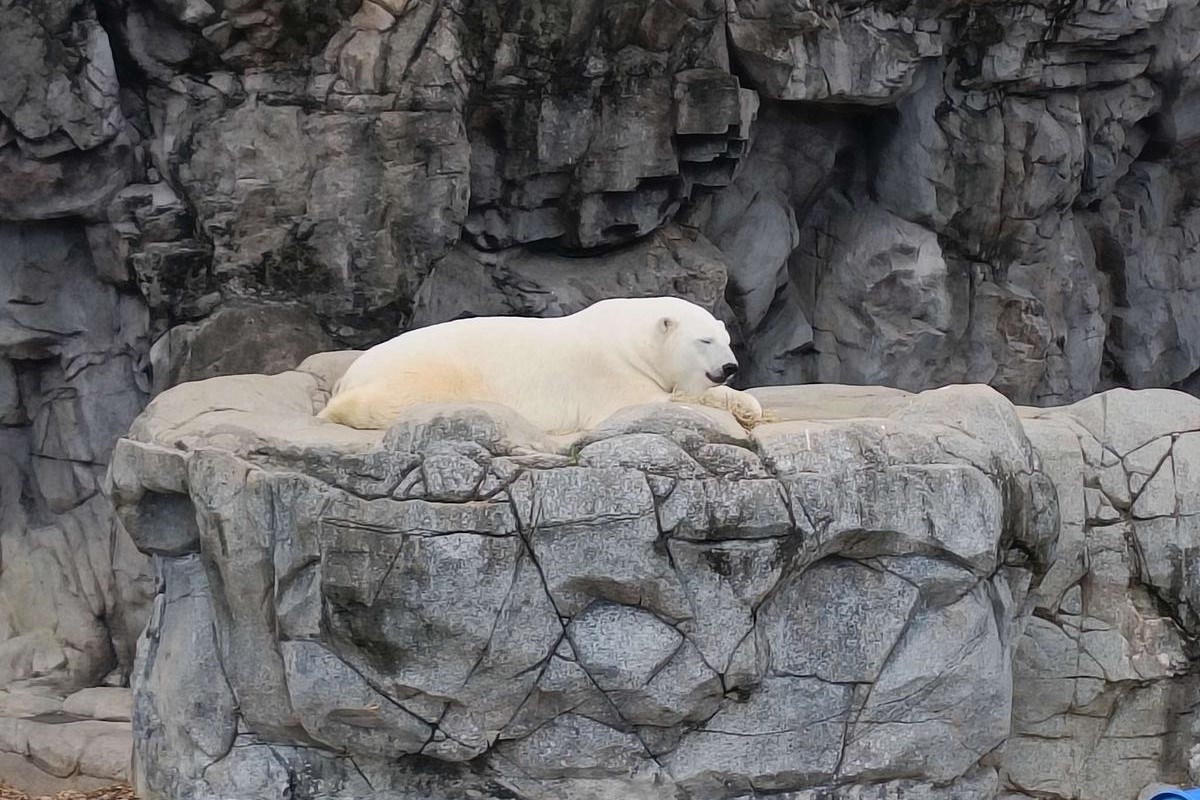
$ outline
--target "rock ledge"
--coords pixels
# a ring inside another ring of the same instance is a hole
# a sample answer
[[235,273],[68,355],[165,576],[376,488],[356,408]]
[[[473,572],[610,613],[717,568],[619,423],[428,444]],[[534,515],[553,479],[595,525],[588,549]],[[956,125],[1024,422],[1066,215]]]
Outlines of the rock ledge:
[[[559,453],[510,411],[486,406],[422,407],[385,432],[358,432],[312,419],[353,354],[331,354],[279,375],[224,377],[183,385],[158,396],[115,449],[107,486],[138,549],[154,556],[161,583],[134,668],[135,785],[144,798],[340,797],[730,798],[785,791],[796,797],[994,798],[1050,751],[1021,713],[1057,685],[1012,686],[1030,635],[1080,596],[1078,495],[1092,491],[1086,463],[1066,464],[1087,431],[1129,459],[1173,431],[1100,424],[1088,414],[1116,393],[1053,412],[1020,411],[985,386],[959,386],[921,393],[836,386],[781,387],[756,392],[777,420],[747,435],[723,414],[680,405],[630,407]],[[1185,670],[1168,655],[1183,639],[1174,619],[1142,620],[1143,629],[1113,630],[1113,647],[1158,625],[1131,664],[1163,687]],[[1200,402],[1165,392],[1179,406],[1173,424],[1200,417]],[[1165,539],[1149,572],[1180,560]],[[1104,672],[1093,686],[1099,698],[1124,677]],[[1134,516],[1148,503],[1167,504],[1166,490],[1133,502]],[[1174,586],[1164,576],[1154,590],[1166,597]]]

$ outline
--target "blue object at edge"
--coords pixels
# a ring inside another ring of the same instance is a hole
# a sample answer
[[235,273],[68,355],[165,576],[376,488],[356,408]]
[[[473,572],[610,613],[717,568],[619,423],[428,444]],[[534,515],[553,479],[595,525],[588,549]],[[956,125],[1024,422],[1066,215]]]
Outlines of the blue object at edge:
[[1157,793],[1150,798],[1150,800],[1200,800],[1200,788],[1192,788],[1190,789],[1174,789]]

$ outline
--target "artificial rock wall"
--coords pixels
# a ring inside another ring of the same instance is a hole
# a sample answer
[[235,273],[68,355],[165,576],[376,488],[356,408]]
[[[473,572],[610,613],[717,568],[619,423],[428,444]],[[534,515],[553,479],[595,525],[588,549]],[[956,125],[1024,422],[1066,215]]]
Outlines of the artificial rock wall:
[[369,344],[406,328],[473,313],[565,314],[603,296],[671,293],[689,297],[728,318],[738,337],[747,385],[821,381],[885,385],[914,391],[958,381],[986,383],[1021,405],[1067,404],[1110,386],[1195,388],[1200,361],[1200,304],[1196,303],[1199,14],[1195,0],[961,3],[854,3],[501,0],[20,0],[0,4],[0,459],[0,687],[64,696],[85,686],[126,683],[155,579],[97,492],[114,444],[150,397],[179,382],[216,375],[285,370],[313,352]]
[[146,799],[292,797],[743,798],[787,791],[802,797],[937,799],[1131,798],[1157,781],[1186,781],[1199,738],[1194,727],[1196,457],[1200,401],[1178,392],[1114,390],[1060,410],[1017,409],[987,387],[966,386],[919,393],[838,386],[782,387],[755,390],[775,420],[746,435],[726,414],[676,404],[628,408],[556,455],[524,421],[499,406],[417,407],[387,432],[360,432],[313,419],[351,355],[319,356],[282,375],[214,378],[160,394],[117,446],[108,484],[121,519],[139,548],[153,558],[160,583],[133,675],[136,785]]
[[[1200,312],[1193,302],[1195,265],[1200,16],[1195,0],[1131,0],[1119,3],[810,3],[746,1],[364,0],[45,0],[0,8],[5,85],[0,91],[0,215],[7,236],[79,242],[74,262],[148,307],[156,386],[251,367],[281,369],[333,340],[359,346],[405,328],[471,313],[564,313],[603,296],[669,292],[689,296],[736,321],[750,363],[749,384],[821,381],[894,385],[911,390],[963,380],[990,384],[1019,403],[1067,403],[1109,386],[1186,386],[1200,367]],[[71,253],[35,245],[22,256],[59,275],[70,269]],[[258,350],[235,352],[257,321]],[[6,343],[5,359],[26,358]]]

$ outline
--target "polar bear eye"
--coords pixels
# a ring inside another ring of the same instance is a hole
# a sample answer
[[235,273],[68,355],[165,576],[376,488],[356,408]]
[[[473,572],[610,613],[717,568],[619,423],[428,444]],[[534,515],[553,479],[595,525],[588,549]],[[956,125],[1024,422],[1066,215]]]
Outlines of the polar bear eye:
[[711,338],[704,338],[699,340],[701,344],[710,345],[714,343],[714,340]]

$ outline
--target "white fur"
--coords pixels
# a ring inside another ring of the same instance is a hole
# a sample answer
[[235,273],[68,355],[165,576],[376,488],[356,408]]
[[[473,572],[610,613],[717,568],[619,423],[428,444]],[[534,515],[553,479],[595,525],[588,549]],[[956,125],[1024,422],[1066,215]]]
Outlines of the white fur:
[[573,315],[555,318],[485,317],[457,320],[411,331],[369,349],[347,369],[320,418],[358,428],[387,428],[407,405],[445,401],[485,401],[509,406],[549,434],[568,434],[592,428],[622,407],[677,399],[728,409],[746,425],[761,418],[761,408],[753,397],[721,385],[723,364],[736,363],[724,324],[700,307],[682,299],[662,297],[603,300]]

